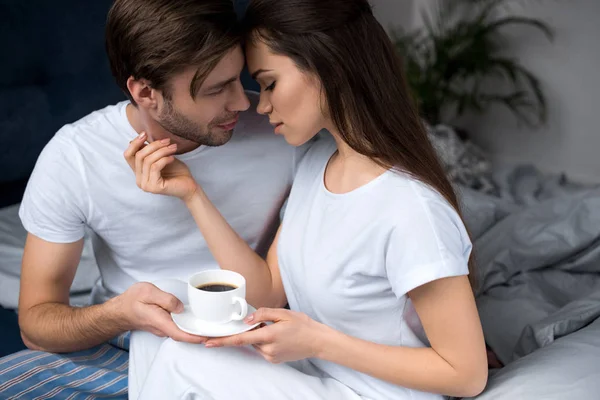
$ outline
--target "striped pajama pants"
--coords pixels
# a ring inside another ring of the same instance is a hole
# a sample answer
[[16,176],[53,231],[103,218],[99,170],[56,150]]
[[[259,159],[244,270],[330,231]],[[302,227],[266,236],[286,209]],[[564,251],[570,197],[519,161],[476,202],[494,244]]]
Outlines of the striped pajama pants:
[[37,351],[25,350],[0,359],[0,400],[17,399],[33,400],[54,399],[127,399],[128,390],[129,332],[114,339],[107,343],[88,350],[65,354],[56,354]]

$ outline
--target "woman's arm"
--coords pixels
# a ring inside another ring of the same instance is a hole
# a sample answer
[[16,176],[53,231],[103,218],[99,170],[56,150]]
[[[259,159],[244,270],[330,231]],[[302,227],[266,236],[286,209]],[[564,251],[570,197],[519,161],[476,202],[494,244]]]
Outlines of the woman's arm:
[[383,345],[348,336],[310,318],[306,314],[282,309],[260,309],[246,319],[247,323],[275,322],[266,327],[230,337],[208,339],[206,347],[237,346],[253,345],[264,358],[273,363],[279,363],[314,357],[336,363],[403,387],[460,397],[474,396],[482,391],[487,381],[487,369],[485,345],[472,293],[467,277],[454,277],[437,280],[410,291],[410,296],[417,310],[431,344],[431,348],[417,348]]
[[201,231],[210,250],[221,268],[234,271],[243,275],[247,282],[247,301],[255,307],[283,307],[287,302],[279,271],[277,249],[279,230],[268,252],[266,260],[262,259],[230,226],[194,179],[187,166],[173,156],[177,150],[177,145],[171,145],[169,139],[145,144],[146,135],[142,133],[139,137],[133,140],[123,155],[135,173],[137,186],[147,192],[178,197],[184,201]]
[[430,343],[431,348],[413,348],[381,345],[351,337],[331,329],[321,334],[321,338],[317,339],[318,346],[317,357],[339,364],[398,385],[423,391],[459,397],[470,397],[479,394],[485,387],[487,380],[487,367],[486,350],[481,325],[469,282],[467,277],[461,276],[437,280],[412,290],[409,294],[422,323]]
[[262,259],[231,227],[202,190],[198,188],[195,195],[185,202],[204,237],[211,252],[222,269],[238,272],[246,278],[247,284],[247,292],[246,297],[249,303],[258,308],[263,307],[283,307],[287,302],[279,270],[277,254],[277,245],[281,228],[280,226],[267,254],[266,260]]

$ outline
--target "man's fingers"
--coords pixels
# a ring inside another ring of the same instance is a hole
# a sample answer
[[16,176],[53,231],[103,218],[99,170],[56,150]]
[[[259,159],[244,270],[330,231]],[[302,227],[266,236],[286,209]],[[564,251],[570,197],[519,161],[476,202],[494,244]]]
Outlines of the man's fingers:
[[487,351],[488,365],[489,367],[494,368],[501,368],[504,366],[503,365],[499,360],[494,352],[488,349]]
[[175,296],[169,293],[163,291],[157,288],[157,289],[151,296],[149,303],[153,303],[170,313],[178,313],[183,311],[184,307],[182,302]]
[[158,329],[151,327],[149,329],[148,327],[148,332],[149,332],[155,335],[155,336],[162,337],[166,337],[166,336],[163,332]]
[[195,344],[204,344],[208,339],[205,337],[194,335],[189,334],[180,330],[175,326],[172,333],[168,336],[174,340],[179,342],[183,342]]
[[197,344],[204,343],[208,339],[205,337],[188,334],[188,333],[181,331],[173,321],[170,315],[163,311],[157,321],[156,328],[160,330],[165,335],[171,338],[176,341],[182,342],[193,343]]

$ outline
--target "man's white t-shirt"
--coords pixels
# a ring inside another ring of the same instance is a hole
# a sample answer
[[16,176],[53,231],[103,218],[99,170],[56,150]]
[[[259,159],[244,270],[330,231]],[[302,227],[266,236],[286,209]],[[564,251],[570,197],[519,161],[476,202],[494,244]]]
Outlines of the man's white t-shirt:
[[[325,166],[336,149],[335,143],[325,135],[314,142],[300,163],[288,202],[278,245],[279,265],[290,309],[305,313],[312,318],[346,334],[375,343],[396,346],[421,347],[429,345],[420,321],[407,294],[410,290],[437,279],[468,274],[468,260],[471,250],[470,239],[458,214],[440,194],[410,177],[390,170],[362,187],[345,194],[333,194],[324,185]],[[333,363],[317,359],[310,360],[325,375],[342,382],[360,395],[373,399],[437,399],[441,396],[403,388]]]
[[[105,293],[97,299],[122,292],[135,282],[171,278],[185,279],[197,271],[218,267],[191,215],[180,199],[143,192],[136,184],[135,175],[124,159],[123,153],[137,134],[128,121],[125,110],[129,102],[123,102],[95,112],[72,124],[63,126],[45,147],[38,160],[27,187],[19,213],[23,224],[28,232],[50,242],[59,243],[75,242],[91,231],[94,250]],[[273,229],[277,228],[279,210],[289,190],[294,172],[296,155],[299,151],[286,143],[282,137],[274,135],[267,119],[253,111],[259,98],[256,93],[248,93],[252,105],[250,110],[241,114],[232,138],[227,144],[217,147],[202,147],[177,157],[186,163],[211,200],[238,234],[259,252],[265,252],[269,245]]]

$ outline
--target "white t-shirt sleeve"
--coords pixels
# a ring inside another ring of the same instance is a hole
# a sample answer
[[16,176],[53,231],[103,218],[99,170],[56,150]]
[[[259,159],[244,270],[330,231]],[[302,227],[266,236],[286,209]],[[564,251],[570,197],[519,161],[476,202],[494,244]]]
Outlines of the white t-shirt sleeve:
[[396,296],[400,297],[405,295],[413,289],[430,282],[443,278],[468,274],[468,261],[472,247],[470,239],[462,221],[454,209],[440,197],[439,199],[431,198],[420,198],[410,209],[403,212],[401,217],[389,237],[386,250],[385,266],[387,275]]
[[46,241],[57,243],[72,243],[84,237],[87,202],[87,192],[84,186],[79,155],[66,138],[56,135],[46,146],[40,155],[28,183],[19,211],[19,215],[23,225],[28,232]]

